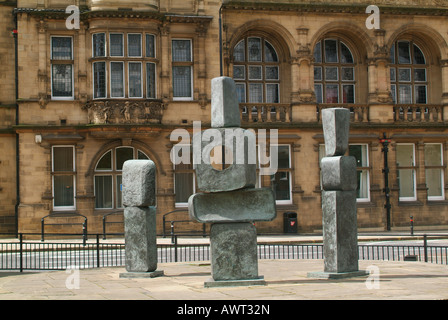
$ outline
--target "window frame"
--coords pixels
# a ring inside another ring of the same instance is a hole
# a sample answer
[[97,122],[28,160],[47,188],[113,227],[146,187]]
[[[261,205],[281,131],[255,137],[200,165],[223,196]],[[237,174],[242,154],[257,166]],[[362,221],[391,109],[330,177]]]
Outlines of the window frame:
[[[129,58],[143,58],[143,34],[138,32],[129,32],[127,33],[126,34],[126,57]],[[129,38],[130,35],[139,35],[140,37],[140,55],[130,55],[129,50],[130,52],[129,47],[130,43]]]
[[[424,150],[425,158],[424,164],[425,168],[425,183],[427,187],[427,200],[430,201],[436,201],[445,200],[445,179],[444,174],[445,176],[444,155],[444,147],[443,143],[433,142],[429,142],[424,144],[424,149],[428,145],[439,145],[440,147],[440,165],[429,165],[431,166],[426,165],[426,150]],[[441,195],[437,196],[430,196],[429,194],[428,179],[427,170],[431,170],[432,169],[436,169],[440,170],[440,183]]]
[[[109,71],[110,69],[109,76],[109,88],[110,94],[109,94],[111,99],[116,99],[125,98],[126,94],[126,70],[124,61],[110,61],[109,64]],[[122,72],[122,85],[123,87],[121,96],[112,96],[113,91],[112,88],[112,64],[114,63],[119,63],[121,64],[123,69]],[[106,86],[107,88],[107,83]]]
[[[66,100],[71,101],[69,100],[74,100],[74,51],[73,36],[63,35],[50,35],[50,57],[51,63],[50,70],[51,96],[51,100],[60,100],[58,101]],[[71,96],[55,96],[54,94],[53,71],[53,67],[56,65],[71,65]],[[70,59],[54,59],[53,54],[53,38],[70,38],[70,45],[71,43],[70,52]]]
[[[51,165],[52,187],[52,205],[54,211],[71,211],[76,210],[76,149],[74,145],[52,145],[51,148]],[[54,178],[57,176],[72,176],[73,184],[73,206],[55,206],[55,182]],[[55,154],[54,152],[55,148],[72,148],[72,171],[54,171],[55,158]]]
[[[92,58],[105,58],[108,56],[107,47],[107,39],[106,32],[95,32],[91,34],[92,48]],[[103,51],[104,49],[104,54],[103,56],[99,55],[95,55],[95,47],[96,49],[94,38],[95,35],[100,35],[98,34],[103,34],[104,36],[104,46]]]
[[[149,58],[156,59],[157,57],[157,40],[156,42],[157,37],[155,34],[151,33],[145,33],[145,58]],[[148,36],[152,36],[153,38],[154,56],[152,56],[148,55]]]
[[[405,39],[398,39],[393,42],[389,53],[391,62],[389,65],[389,74],[391,93],[394,105],[421,105],[423,106],[428,104],[429,98],[428,93],[431,91],[427,89],[430,84],[428,77],[429,73],[427,68],[429,67],[426,55],[418,44],[411,40]],[[409,43],[409,63],[400,62],[399,43]],[[409,100],[403,101],[400,94],[400,88],[405,86],[408,86],[411,90]],[[418,93],[417,92],[416,87],[421,87],[425,86],[425,102],[417,102]],[[415,62],[415,54],[414,45],[422,53],[425,64],[420,64]],[[425,70],[425,81],[415,80],[415,69],[420,69]],[[400,80],[400,70],[409,70],[409,80]],[[394,73],[395,77],[392,77],[392,73]]]
[[[108,89],[108,81],[107,83],[108,73],[107,62],[104,60],[100,60],[98,61],[94,61],[92,64],[92,91],[93,99],[105,99],[107,98],[109,94]],[[104,71],[105,73],[104,78],[105,82],[104,87],[104,96],[96,97],[95,92],[95,64],[97,64],[98,63],[104,63]]]
[[[396,154],[396,163],[397,177],[397,181],[399,178],[399,174],[400,170],[412,170],[413,178],[413,192],[414,196],[412,197],[404,197],[400,196],[400,183],[398,183],[399,191],[399,201],[401,202],[416,201],[417,199],[417,176],[416,172],[417,168],[416,161],[416,147],[414,143],[397,143],[395,148]],[[411,166],[400,166],[397,161],[398,157],[398,152],[397,148],[398,146],[402,146],[404,145],[412,145],[413,159],[413,165]]]
[[[275,196],[275,201],[276,205],[289,205],[293,204],[292,182],[293,176],[292,153],[291,144],[285,143],[279,143],[275,144],[269,144],[269,150],[272,150],[273,146],[275,148],[287,146],[288,148],[288,154],[289,168],[277,168],[277,172],[274,175],[280,172],[284,172],[287,173],[289,182],[288,186],[289,190],[289,200],[277,200],[276,194],[276,190],[273,189],[272,179],[272,174],[270,177],[270,182],[269,187],[274,190]],[[258,154],[258,167],[260,166],[261,148],[257,148]],[[262,177],[261,176],[261,170],[259,170],[258,177],[258,185],[261,186]]]
[[[142,65],[143,65],[142,61],[128,61],[127,66],[127,77],[128,99],[141,99],[144,97],[144,93],[143,74],[143,69]],[[139,64],[140,66],[140,91],[141,95],[139,96],[131,96],[131,87],[130,82],[131,84],[130,78],[131,74],[130,73],[130,65],[132,64]]]
[[[146,95],[146,99],[157,99],[157,91],[158,87],[157,82],[157,65],[155,62],[147,61],[145,63],[145,79]],[[154,95],[153,97],[149,96],[150,92],[149,87],[149,82],[148,65],[153,65],[154,67]]]
[[[322,38],[315,44],[313,54],[316,60],[313,65],[313,75],[314,90],[317,104],[343,104],[352,105],[357,103],[356,94],[358,81],[356,75],[356,60],[353,51],[344,39],[330,37],[328,38]],[[327,52],[325,44],[328,41],[336,41],[336,61],[331,61],[327,62]],[[344,101],[345,94],[344,87],[346,87],[350,85],[353,89],[353,101],[347,102]],[[350,54],[352,62],[342,62],[342,45],[345,46]],[[332,97],[326,95],[332,91],[328,88],[336,85],[337,91],[337,102],[327,100]],[[353,79],[349,80],[343,79],[344,74],[342,70],[350,67],[353,71]],[[327,71],[330,68],[336,68],[337,72],[337,79],[327,79]],[[316,79],[316,70],[320,70],[320,78]],[[317,93],[316,87],[320,88],[319,93]],[[315,52],[319,46],[319,52]],[[317,54],[320,56],[316,59]]]
[[[172,76],[173,99],[173,101],[193,101],[194,97],[194,70],[193,43],[193,39],[189,38],[171,38],[171,60],[172,68],[171,66]],[[174,71],[176,67],[189,67],[190,71],[190,96],[174,96],[175,78],[175,73]],[[174,58],[174,44],[173,46],[174,41],[188,41],[190,44],[190,61],[175,61]]]
[[[364,202],[369,202],[371,201],[370,182],[370,176],[371,172],[370,167],[370,159],[369,144],[367,143],[351,143],[349,144],[348,153],[349,155],[350,146],[365,146],[366,156],[365,154],[366,162],[366,166],[357,166],[357,175],[359,171],[360,172],[367,172],[366,179],[366,183],[365,181],[366,187],[367,197],[358,197],[358,193],[356,201],[361,203]],[[361,188],[361,186],[358,187]]]
[[[281,61],[278,49],[277,49],[267,37],[249,34],[241,38],[235,45],[232,52],[233,56],[232,77],[237,85],[244,85],[244,97],[238,98],[239,103],[258,104],[280,104],[282,100],[281,95],[282,86],[281,65]],[[258,39],[260,46],[259,60],[251,60],[249,44],[249,39]],[[273,102],[268,102],[268,85],[277,85],[277,101]],[[267,44],[274,51],[276,58],[274,61],[267,61],[266,56]],[[269,67],[273,67],[277,68],[277,79],[268,78],[267,71]],[[250,88],[255,86],[261,88],[261,99],[253,99],[253,92]],[[240,68],[243,72],[243,77],[239,78],[235,78],[235,69]],[[242,59],[235,59],[235,52],[239,46],[238,50],[242,48]],[[260,70],[259,77],[252,77],[251,69],[256,68]],[[243,113],[247,113],[246,107],[244,108]]]
[[[158,99],[158,82],[157,67],[160,61],[156,60],[157,52],[157,36],[155,33],[117,31],[109,30],[106,31],[91,33],[92,50],[91,57],[92,75],[91,81],[92,85],[92,100],[105,99],[117,100],[122,99],[147,99],[151,100]],[[112,63],[123,63],[123,94],[119,96],[113,96],[112,85]],[[129,79],[130,74],[129,67],[133,63],[140,63],[140,96],[131,96],[130,91],[131,87]],[[98,97],[95,89],[95,80],[96,75],[94,71],[98,63],[105,63],[104,68],[104,94]],[[93,34],[105,34],[105,56],[94,56],[94,45]],[[147,78],[147,69],[146,65],[151,63],[155,66],[154,79],[154,96],[150,96],[146,82]],[[132,35],[139,35],[140,56],[129,56],[129,37]],[[120,36],[122,42],[121,55],[111,55],[111,37],[115,35]],[[147,36],[152,36],[154,48],[154,57],[146,55],[146,44]],[[193,92],[193,85],[190,90]]]
[[[103,152],[96,162],[94,169],[93,180],[93,186],[95,199],[94,204],[94,210],[119,210],[124,209],[122,199],[120,208],[118,205],[119,198],[118,197],[118,189],[117,177],[122,176],[123,172],[122,169],[117,169],[117,149],[121,149],[125,148],[132,149],[132,159],[139,159],[139,152],[148,159],[150,159],[146,152],[139,148],[134,146],[116,146],[109,149]],[[104,177],[107,176],[111,176],[111,207],[96,207],[97,204],[96,201],[97,192],[96,187],[96,181],[97,177]],[[111,169],[97,169],[98,165],[105,155],[110,152],[111,154]]]
[[[123,32],[109,32],[108,34],[109,44],[108,46],[109,50],[107,55],[106,56],[113,58],[124,58],[125,56],[125,37]],[[121,52],[122,50],[122,55],[112,55],[111,45],[112,43],[111,39],[111,35],[121,35],[122,37],[122,45]]]
[[[192,194],[196,193],[197,190],[196,181],[195,171],[193,167],[192,160],[192,149],[191,151],[192,145],[190,144],[175,144],[171,150],[171,153],[178,152],[178,149],[188,147],[190,150],[190,162],[191,168],[187,169],[176,169],[176,164],[172,161],[173,167],[173,188],[175,194],[176,192],[176,175],[177,173],[181,173],[192,174]],[[188,200],[185,202],[177,202],[176,200],[176,196],[174,196],[175,209],[176,208],[184,208],[188,207]],[[174,155],[171,154],[171,159],[174,159]]]

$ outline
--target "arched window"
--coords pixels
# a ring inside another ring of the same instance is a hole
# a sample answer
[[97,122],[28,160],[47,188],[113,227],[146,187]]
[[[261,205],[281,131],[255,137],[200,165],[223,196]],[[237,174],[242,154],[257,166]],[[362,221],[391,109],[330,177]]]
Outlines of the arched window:
[[270,42],[262,37],[249,36],[238,42],[233,51],[233,78],[236,84],[238,98],[240,103],[280,103],[280,81],[279,58],[276,50]]
[[329,104],[342,103],[347,103],[351,104],[355,103],[355,62],[352,53],[347,45],[343,42],[337,39],[323,39],[316,44],[314,50],[314,86],[317,103],[325,103]]
[[125,161],[133,159],[150,159],[143,151],[130,147],[118,147],[109,150],[103,154],[97,163],[95,169],[94,181],[95,199],[95,209],[105,209],[122,208],[122,169]]
[[392,99],[394,104],[426,104],[428,99],[427,94],[427,87],[428,83],[427,78],[427,66],[426,59],[421,49],[416,44],[411,41],[403,40],[398,40],[392,45],[390,53],[391,64],[390,69],[390,75]]

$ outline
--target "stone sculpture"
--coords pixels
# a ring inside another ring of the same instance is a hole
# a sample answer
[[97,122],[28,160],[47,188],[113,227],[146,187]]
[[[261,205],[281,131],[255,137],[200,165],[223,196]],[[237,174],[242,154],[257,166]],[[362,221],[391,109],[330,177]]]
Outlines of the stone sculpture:
[[150,160],[128,160],[123,164],[122,186],[124,213],[125,239],[125,264],[127,273],[121,273],[120,277],[125,278],[148,277],[155,277],[163,275],[163,271],[157,269],[156,213],[155,198],[155,176],[156,170],[154,162]]
[[232,79],[227,77],[212,78],[211,124],[212,128],[199,133],[200,137],[193,137],[201,141],[201,152],[207,147],[209,142],[206,137],[210,136],[208,130],[213,130],[213,134],[218,134],[221,138],[222,146],[217,145],[211,150],[224,150],[218,153],[223,157],[223,167],[216,167],[207,157],[196,164],[195,171],[199,189],[204,192],[192,195],[189,199],[189,213],[191,218],[203,223],[211,223],[210,234],[212,278],[204,283],[205,287],[222,286],[261,285],[265,284],[263,276],[258,276],[257,235],[253,221],[270,221],[276,217],[274,194],[271,189],[262,189],[254,188],[256,181],[256,163],[250,163],[248,155],[255,146],[255,136],[252,131],[240,129],[240,114],[235,85]]
[[330,278],[334,279],[365,275],[368,273],[358,270],[357,218],[356,197],[357,182],[356,167],[356,158],[344,155],[348,149],[350,111],[344,108],[332,108],[322,110],[322,117],[326,156],[321,160],[322,180],[323,245],[324,249],[324,272],[312,272],[307,275],[313,278]]

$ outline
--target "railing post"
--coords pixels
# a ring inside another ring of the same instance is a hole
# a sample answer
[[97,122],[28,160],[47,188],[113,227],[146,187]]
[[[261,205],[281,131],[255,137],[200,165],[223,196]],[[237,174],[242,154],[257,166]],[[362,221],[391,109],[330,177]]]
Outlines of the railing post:
[[87,236],[87,227],[86,222],[85,220],[82,226],[83,232],[83,246],[87,245],[86,244]]
[[23,272],[23,235],[21,232],[19,235],[19,249],[20,255],[19,253],[20,257],[20,272]]
[[177,241],[177,237],[176,235],[172,236],[174,237],[174,250],[175,258],[175,262],[178,262],[178,252],[177,248],[178,250]]
[[427,236],[425,233],[423,236],[423,241],[424,241],[423,245],[424,249],[424,261],[427,262],[428,262],[428,255],[427,248],[428,250],[427,243]]
[[43,243],[44,239],[44,218],[42,218],[41,221],[41,240]]
[[173,237],[175,237],[174,234],[174,221],[171,221],[171,243],[174,243],[175,238]]
[[96,243],[97,259],[97,267],[100,268],[100,247],[99,234],[96,234]]

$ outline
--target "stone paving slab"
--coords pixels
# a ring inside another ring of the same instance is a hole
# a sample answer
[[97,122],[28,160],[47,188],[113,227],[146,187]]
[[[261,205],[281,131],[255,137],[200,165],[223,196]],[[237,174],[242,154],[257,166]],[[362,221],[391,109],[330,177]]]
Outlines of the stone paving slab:
[[266,286],[232,287],[205,288],[203,283],[211,277],[211,267],[207,262],[177,263],[159,264],[159,268],[164,270],[165,276],[156,278],[139,278],[135,279],[119,278],[120,273],[126,270],[122,267],[79,270],[79,288],[73,280],[74,271],[28,272],[22,273],[0,272],[0,300],[157,300],[171,300],[175,301],[192,300],[202,301],[209,300],[433,300],[448,299],[448,266],[419,262],[359,261],[360,270],[370,270],[370,276],[338,280],[313,279],[306,276],[308,272],[323,271],[323,260],[259,260],[259,274],[264,276]]

